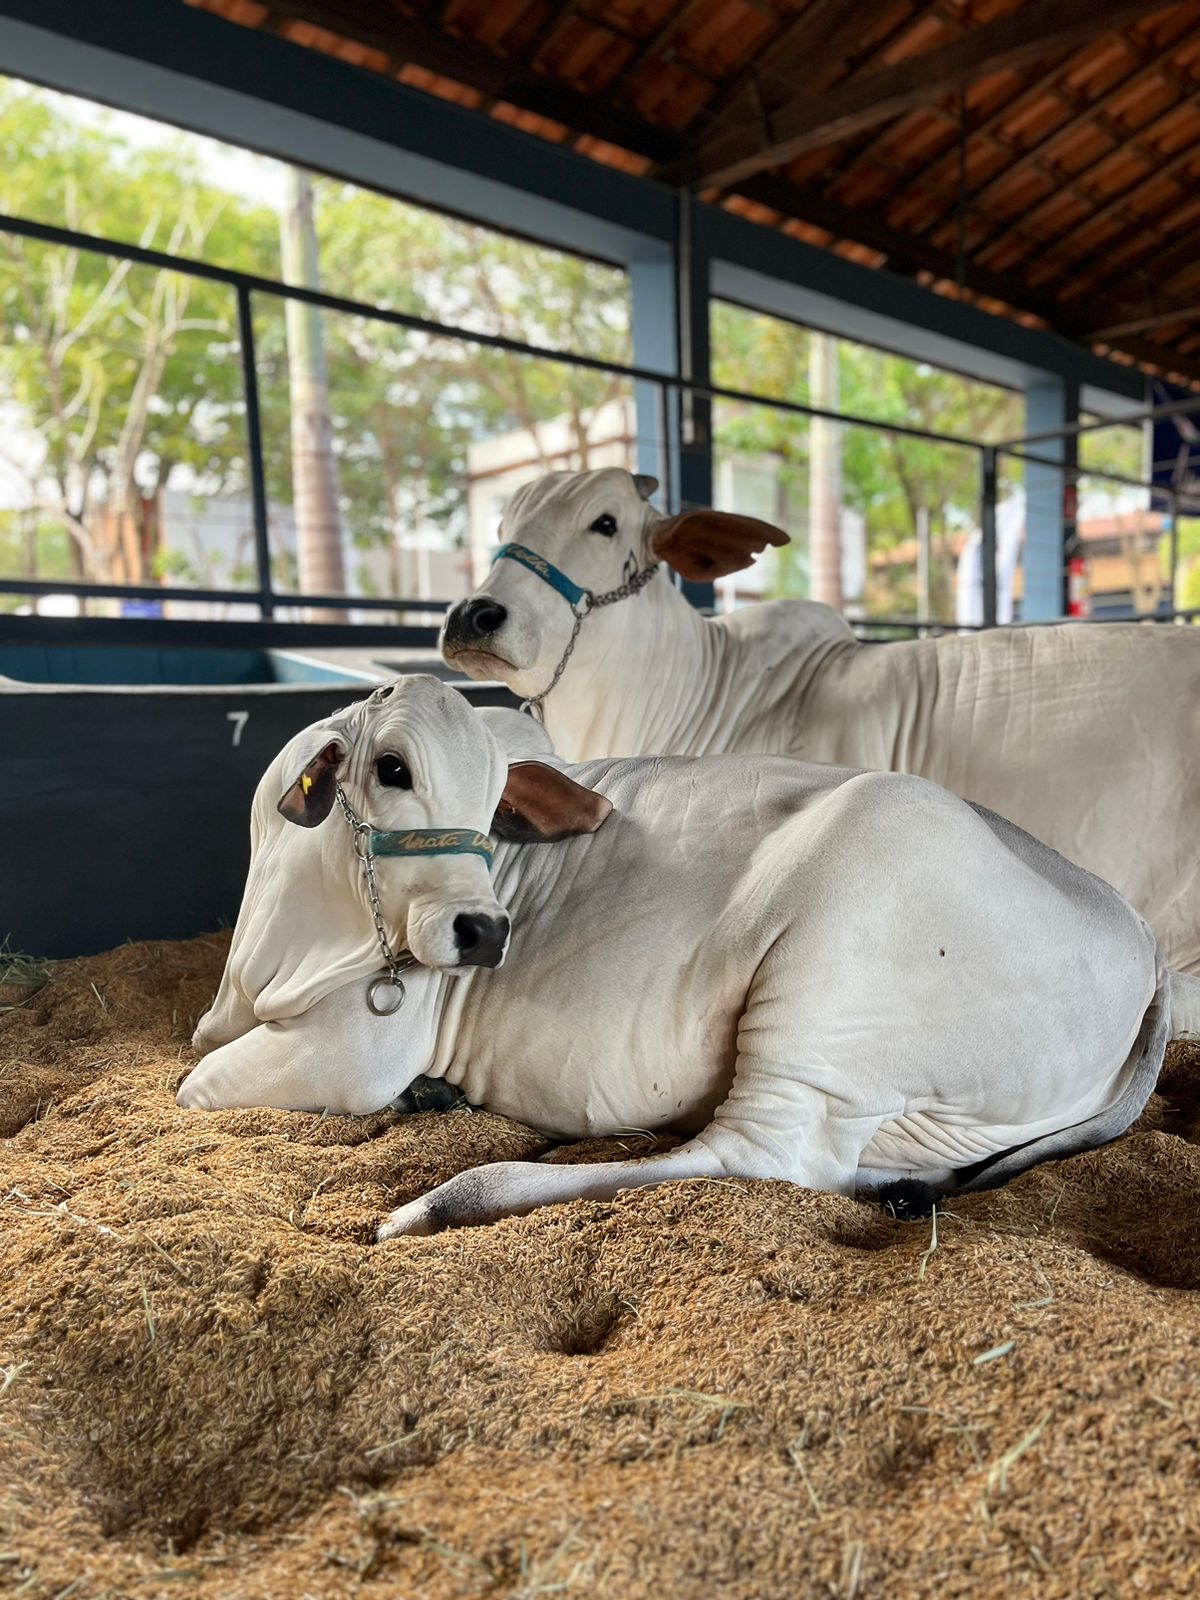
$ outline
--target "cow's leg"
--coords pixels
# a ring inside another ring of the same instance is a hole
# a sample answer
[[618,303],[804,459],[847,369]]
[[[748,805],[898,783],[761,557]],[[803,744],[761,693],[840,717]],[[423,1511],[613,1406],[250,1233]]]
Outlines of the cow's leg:
[[787,1071],[772,1072],[750,1059],[740,1062],[730,1094],[702,1134],[674,1151],[640,1160],[583,1165],[507,1162],[469,1170],[393,1212],[377,1231],[381,1241],[407,1234],[429,1235],[450,1227],[483,1224],[504,1216],[525,1214],[543,1205],[580,1199],[609,1200],[621,1190],[685,1179],[738,1177],[786,1179],[805,1187],[853,1194],[859,1155],[878,1126],[878,1118],[841,1118],[825,1093],[797,1082]]
[[730,1176],[783,1178],[804,1188],[854,1195],[861,1153],[896,1108],[887,1101],[877,1103],[871,1088],[831,1070],[828,1064],[787,1064],[743,1053],[728,1097],[719,1108],[712,1123],[698,1136]]
[[716,1157],[696,1139],[672,1151],[640,1160],[579,1165],[564,1165],[533,1162],[501,1162],[469,1170],[393,1212],[376,1232],[380,1242],[402,1235],[426,1235],[454,1227],[484,1224],[509,1215],[523,1215],[543,1205],[582,1199],[608,1200],[624,1189],[696,1177],[717,1178],[727,1176]]

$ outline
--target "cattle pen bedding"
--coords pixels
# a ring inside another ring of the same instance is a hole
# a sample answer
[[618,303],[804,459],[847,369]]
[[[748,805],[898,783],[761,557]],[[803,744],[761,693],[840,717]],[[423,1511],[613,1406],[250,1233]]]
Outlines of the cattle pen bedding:
[[[384,1213],[470,1165],[546,1152],[551,1142],[516,1124],[478,1113],[340,1119],[269,1111],[185,1112],[173,1103],[193,1025],[215,991],[229,940],[215,935],[183,944],[135,945],[55,969],[48,985],[0,1021],[0,1595],[237,1597],[738,1596],[1195,1595],[1200,1574],[1200,1050],[1176,1044],[1144,1119],[1114,1146],[1027,1174],[1004,1191],[957,1201],[936,1223],[898,1223],[867,1205],[767,1182],[690,1181],[426,1238],[371,1244]],[[644,1152],[649,1140],[575,1145],[567,1160]]]

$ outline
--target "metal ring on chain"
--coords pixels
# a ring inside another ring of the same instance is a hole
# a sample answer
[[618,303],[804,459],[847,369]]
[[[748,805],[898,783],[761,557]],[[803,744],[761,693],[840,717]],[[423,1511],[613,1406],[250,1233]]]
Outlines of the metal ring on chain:
[[[384,1017],[396,1014],[406,1001],[406,991],[400,972],[418,965],[412,956],[398,957],[391,948],[383,916],[371,846],[371,827],[357,814],[339,782],[335,791],[338,804],[351,830],[354,851],[362,866],[375,931],[381,954],[389,970],[368,981],[366,997],[367,1008],[375,1015]],[[382,1004],[376,996],[384,989],[391,990],[392,1004]]]
[[635,597],[657,572],[660,563],[655,562],[636,573],[616,588],[598,595],[587,589],[571,607],[575,620],[571,636],[547,687],[538,694],[527,698],[520,703],[519,710],[530,714],[537,721],[544,724],[544,702],[559,682],[574,651],[583,622],[594,609]]
[[[368,984],[366,1000],[368,1008],[374,1015],[382,1017],[392,1016],[400,1010],[406,1000],[406,989],[402,980],[394,971],[374,977]],[[393,999],[391,1004],[382,1004],[377,995],[384,990],[390,991]]]

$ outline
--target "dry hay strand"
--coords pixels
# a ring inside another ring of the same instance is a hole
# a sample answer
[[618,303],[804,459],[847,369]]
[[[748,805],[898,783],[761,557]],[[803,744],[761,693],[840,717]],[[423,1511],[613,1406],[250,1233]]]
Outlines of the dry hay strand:
[[[94,1600],[164,1595],[281,1600],[343,1596],[777,1597],[1195,1594],[1200,1577],[1196,1365],[1200,1325],[1200,1053],[1176,1045],[1146,1119],[1120,1142],[906,1225],[864,1205],[771,1182],[691,1182],[548,1209],[489,1227],[373,1246],[372,1227],[386,1210],[479,1161],[540,1156],[546,1138],[482,1113],[342,1119],[259,1111],[184,1113],[173,1104],[191,1030],[218,979],[228,940],[215,936],[178,945],[137,945],[56,969],[52,981],[0,1024],[0,1592]],[[577,1146],[568,1160],[647,1151],[649,1140]]]
[[0,937],[0,1014],[16,1009],[24,1004],[48,982],[51,974],[50,965],[13,948],[10,936]]

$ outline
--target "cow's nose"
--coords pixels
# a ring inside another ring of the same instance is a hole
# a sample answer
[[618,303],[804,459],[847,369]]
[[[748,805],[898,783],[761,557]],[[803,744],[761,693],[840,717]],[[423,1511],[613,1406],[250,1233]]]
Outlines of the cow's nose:
[[510,920],[506,915],[464,914],[455,917],[453,927],[462,964],[495,967],[501,963],[510,931]]
[[446,637],[448,642],[469,646],[496,633],[507,619],[507,609],[491,597],[481,596],[460,602],[448,614],[446,625]]

